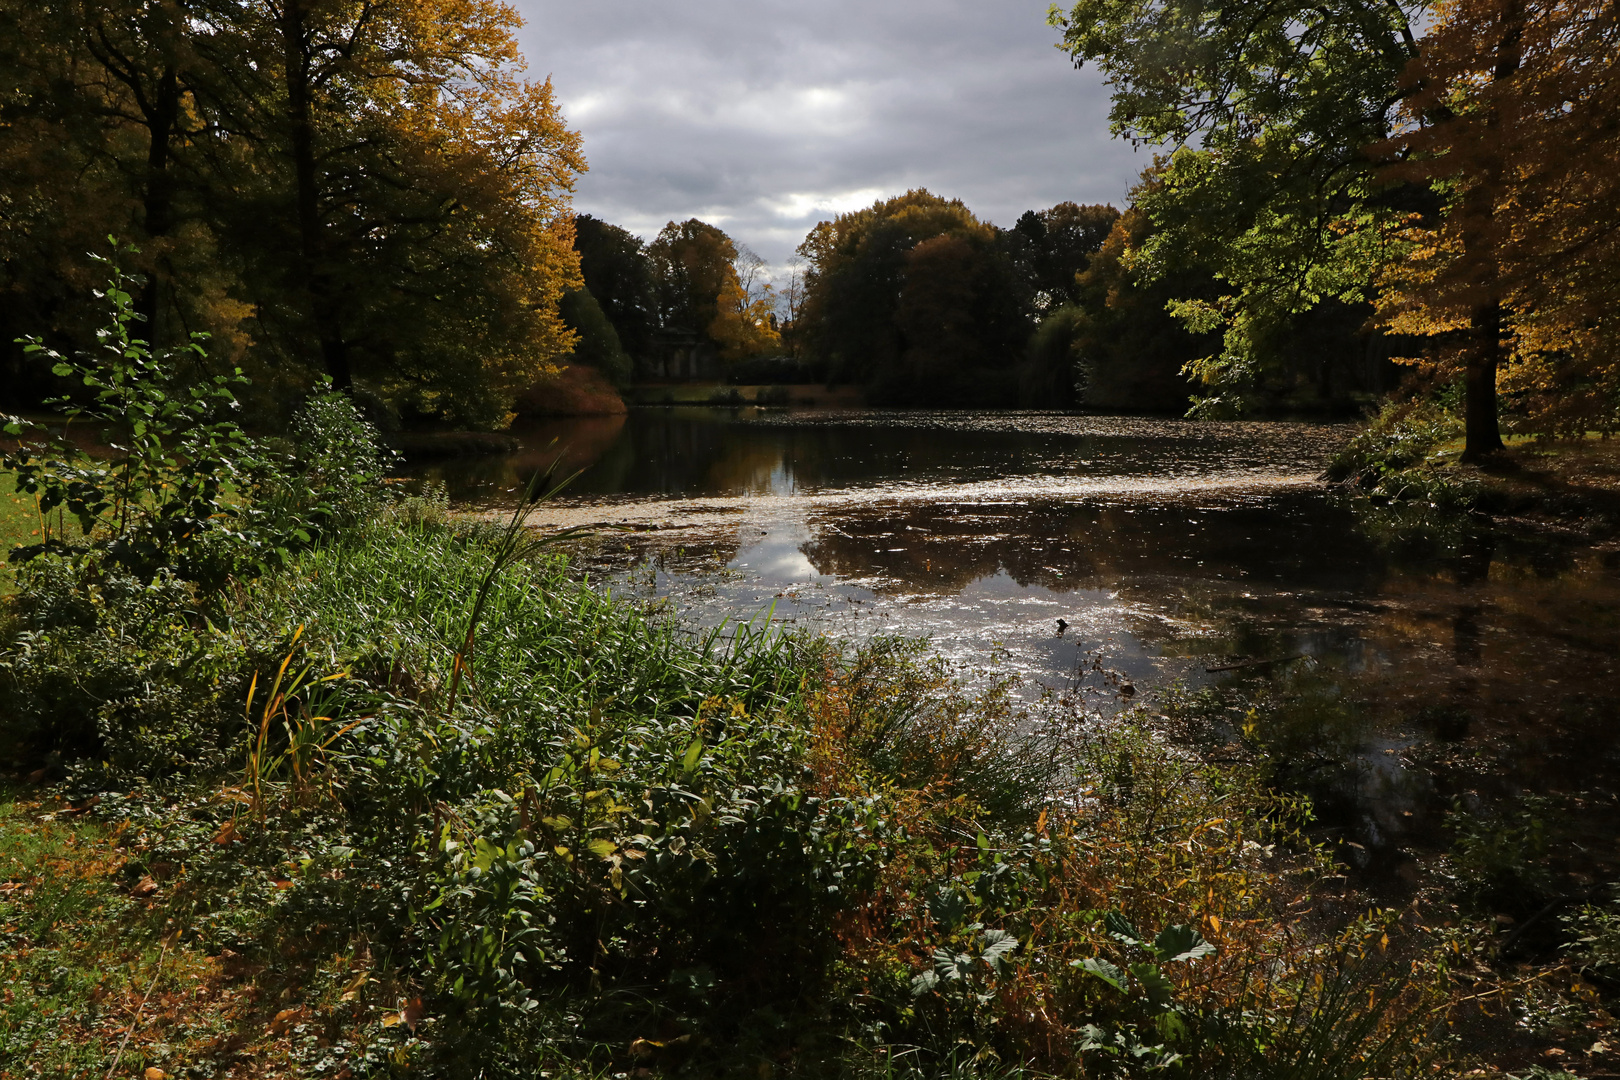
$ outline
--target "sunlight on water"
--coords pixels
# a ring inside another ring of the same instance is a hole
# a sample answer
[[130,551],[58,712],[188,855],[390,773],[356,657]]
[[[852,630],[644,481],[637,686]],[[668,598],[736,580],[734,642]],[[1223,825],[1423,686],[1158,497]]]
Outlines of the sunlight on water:
[[1446,551],[1410,558],[1374,540],[1317,478],[1347,427],[1303,424],[1198,424],[1166,419],[1015,413],[816,413],[684,408],[548,424],[525,433],[526,449],[507,457],[421,466],[417,475],[444,482],[461,502],[497,508],[559,455],[561,468],[588,468],[566,497],[540,509],[540,525],[618,525],[576,550],[575,562],[613,592],[672,605],[680,618],[698,627],[769,616],[785,628],[856,639],[893,634],[925,637],[969,679],[1020,675],[1025,694],[1074,690],[1107,707],[1122,682],[1149,688],[1179,680],[1195,686],[1251,677],[1252,665],[1306,657],[1290,671],[1319,685],[1330,726],[1303,736],[1307,752],[1354,757],[1358,832],[1366,844],[1397,844],[1426,820],[1431,831],[1451,799],[1486,787],[1620,785],[1614,717],[1620,710],[1620,552],[1580,548],[1553,538],[1475,537]]

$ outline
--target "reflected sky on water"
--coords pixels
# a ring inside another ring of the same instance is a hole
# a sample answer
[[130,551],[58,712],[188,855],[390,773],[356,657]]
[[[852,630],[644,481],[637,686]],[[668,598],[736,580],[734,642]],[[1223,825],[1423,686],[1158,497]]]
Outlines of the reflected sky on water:
[[1112,700],[1119,683],[1206,685],[1279,669],[1239,666],[1281,659],[1324,685],[1331,711],[1356,730],[1305,736],[1359,755],[1363,836],[1382,843],[1475,791],[1615,789],[1620,772],[1620,552],[1553,536],[1472,535],[1417,555],[1383,544],[1316,477],[1350,430],[1340,425],[1221,423],[1029,413],[801,412],[681,408],[634,410],[629,416],[556,422],[522,432],[526,449],[509,457],[427,465],[418,470],[465,503],[497,507],[553,461],[587,471],[545,516],[555,522],[628,525],[583,546],[578,560],[621,595],[671,602],[694,625],[769,616],[793,628],[857,638],[879,633],[924,636],[965,672],[1023,675],[1026,685]]

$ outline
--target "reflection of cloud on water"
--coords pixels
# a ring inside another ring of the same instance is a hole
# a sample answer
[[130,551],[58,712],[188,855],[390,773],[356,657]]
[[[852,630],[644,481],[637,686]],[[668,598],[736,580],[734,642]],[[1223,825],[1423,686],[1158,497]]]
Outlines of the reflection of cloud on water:
[[802,550],[810,538],[810,529],[803,522],[774,522],[767,526],[757,540],[743,543],[727,568],[747,571],[765,586],[791,585],[819,581],[821,576]]

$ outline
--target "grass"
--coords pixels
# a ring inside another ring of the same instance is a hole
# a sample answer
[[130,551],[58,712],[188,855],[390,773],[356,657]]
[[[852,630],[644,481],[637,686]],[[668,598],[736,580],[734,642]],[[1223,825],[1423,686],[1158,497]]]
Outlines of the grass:
[[[970,695],[916,644],[886,641],[860,651],[744,625],[703,635],[600,594],[544,555],[490,577],[498,540],[487,530],[459,530],[416,503],[300,556],[283,572],[210,595],[100,586],[94,615],[74,614],[72,576],[35,578],[7,633],[33,627],[29,651],[4,653],[0,717],[61,760],[52,794],[0,813],[8,924],[27,946],[2,960],[12,990],[0,1074],[105,1075],[127,1031],[126,1069],[154,1067],[174,1075],[950,1075],[1101,1076],[1179,1061],[1206,1074],[1385,1075],[1422,1050],[1423,984],[1344,974],[1382,950],[1383,920],[1322,925],[1311,897],[1330,868],[1298,831],[1304,807],[1268,793],[1254,770],[1205,764],[1162,741],[1134,714],[1109,725],[1050,706],[1034,717],[1002,687]],[[1330,1072],[1305,1069],[1328,1025],[1357,1031]],[[471,650],[464,647],[468,612],[480,590],[486,598]]]
[[[33,497],[15,490],[15,474],[8,470],[0,469],[0,551],[7,551],[16,546],[37,541],[40,528],[39,514]],[[0,572],[0,595],[7,595],[15,591],[16,582],[14,570],[8,564]]]

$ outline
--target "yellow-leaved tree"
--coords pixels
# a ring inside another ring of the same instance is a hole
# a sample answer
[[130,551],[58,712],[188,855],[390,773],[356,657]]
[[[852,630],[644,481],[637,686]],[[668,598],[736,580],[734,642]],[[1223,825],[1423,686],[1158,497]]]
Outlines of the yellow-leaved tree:
[[473,422],[498,422],[514,394],[571,347],[572,337],[557,312],[562,294],[581,285],[568,202],[575,176],[585,168],[578,135],[566,128],[549,82],[528,82],[513,34],[520,21],[511,7],[493,0],[246,0],[208,7],[209,27],[198,49],[222,76],[204,91],[217,114],[217,141],[236,144],[218,156],[237,202],[228,222],[252,260],[248,271],[266,341],[286,363],[314,354],[339,387],[363,375],[408,407]]
[[1391,155],[1385,177],[1431,185],[1446,198],[1442,212],[1409,220],[1400,233],[1407,257],[1390,265],[1385,276],[1384,315],[1392,329],[1428,339],[1441,375],[1458,370],[1466,377],[1467,454],[1478,456],[1501,446],[1497,426],[1497,384],[1521,397],[1529,429],[1559,434],[1620,430],[1620,124],[1620,10],[1599,0],[1445,0],[1406,78],[1416,89],[1408,104],[1414,126],[1382,149]]

